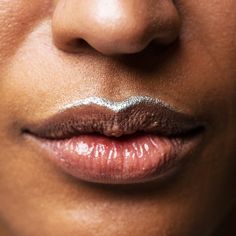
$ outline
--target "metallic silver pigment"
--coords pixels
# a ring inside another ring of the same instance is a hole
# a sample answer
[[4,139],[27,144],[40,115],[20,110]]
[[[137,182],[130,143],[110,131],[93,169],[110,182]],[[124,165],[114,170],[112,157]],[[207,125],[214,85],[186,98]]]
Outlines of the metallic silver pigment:
[[169,107],[169,109],[172,109],[170,105],[158,99],[153,98],[146,96],[132,96],[122,101],[112,101],[104,98],[96,97],[90,97],[83,99],[78,100],[63,107],[62,111],[73,108],[86,105],[97,105],[111,110],[114,112],[120,112],[128,109],[131,107],[136,106],[142,104],[157,104],[161,105],[165,107]]

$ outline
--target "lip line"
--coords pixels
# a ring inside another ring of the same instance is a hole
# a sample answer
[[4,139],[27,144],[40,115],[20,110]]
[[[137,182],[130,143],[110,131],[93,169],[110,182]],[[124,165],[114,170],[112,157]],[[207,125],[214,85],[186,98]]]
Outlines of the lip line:
[[[83,134],[100,133],[106,136],[112,136],[117,137],[142,131],[146,133],[155,133],[166,136],[184,134],[205,128],[204,123],[197,120],[189,115],[180,112],[162,100],[145,96],[132,96],[120,102],[107,100],[107,99],[96,97],[90,97],[78,100],[72,103],[66,105],[53,115],[43,120],[36,122],[32,122],[22,129],[22,133],[30,134],[40,138],[53,139],[63,139],[76,136],[79,134]],[[144,119],[138,125],[137,119]],[[126,126],[132,126],[129,130]],[[94,126],[101,126],[100,129]]]
[[90,97],[83,99],[77,100],[64,106],[59,112],[62,112],[69,109],[75,109],[80,106],[83,105],[97,105],[103,107],[105,107],[110,110],[116,113],[126,110],[130,107],[135,106],[138,104],[146,103],[153,104],[159,104],[160,106],[167,107],[171,110],[175,110],[175,109],[165,102],[157,98],[153,98],[146,96],[132,96],[122,101],[111,101],[107,99],[98,97]]

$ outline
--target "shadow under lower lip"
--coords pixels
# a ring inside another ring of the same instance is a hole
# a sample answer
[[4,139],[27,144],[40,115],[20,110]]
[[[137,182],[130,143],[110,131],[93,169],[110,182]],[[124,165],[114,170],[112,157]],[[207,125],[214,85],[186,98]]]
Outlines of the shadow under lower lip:
[[79,179],[91,182],[110,184],[122,184],[146,182],[158,178],[167,172],[172,169],[194,149],[197,145],[199,138],[191,138],[183,139],[179,138],[171,139],[150,134],[134,137],[130,139],[119,140],[97,135],[83,135],[66,140],[44,140],[36,138],[36,139],[46,152],[48,157],[65,172]]

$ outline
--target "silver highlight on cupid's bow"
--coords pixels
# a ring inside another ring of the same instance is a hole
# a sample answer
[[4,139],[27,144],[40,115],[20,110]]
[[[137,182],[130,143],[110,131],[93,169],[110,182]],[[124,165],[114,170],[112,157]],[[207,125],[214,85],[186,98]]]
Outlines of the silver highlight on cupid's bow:
[[76,108],[81,106],[90,105],[97,105],[111,110],[114,112],[120,112],[125,110],[131,107],[136,106],[142,104],[157,104],[161,105],[170,109],[172,109],[170,105],[163,102],[163,101],[146,96],[132,96],[125,100],[121,101],[111,101],[107,99],[98,97],[90,97],[83,99],[78,100],[63,107],[62,111],[65,110],[72,108]]

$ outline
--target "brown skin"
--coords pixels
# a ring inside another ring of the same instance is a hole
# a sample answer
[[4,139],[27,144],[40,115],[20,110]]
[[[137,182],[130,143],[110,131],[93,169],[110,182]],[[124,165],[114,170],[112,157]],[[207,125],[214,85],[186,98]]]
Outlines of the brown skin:
[[[223,225],[229,226],[234,224],[233,217],[230,213],[235,205],[236,197],[236,161],[235,157],[236,149],[236,82],[235,78],[236,46],[236,1],[228,0],[176,0],[174,4],[171,0],[57,0],[30,1],[26,0],[2,0],[0,4],[0,98],[0,221],[4,230],[0,236],[16,235],[21,236],[65,236],[69,235],[92,236],[106,236],[110,235],[123,236],[133,235],[140,236],[206,236],[225,235]],[[197,157],[187,164],[179,175],[168,183],[151,183],[135,186],[105,186],[85,183],[66,174],[44,158],[39,149],[34,149],[24,138],[20,130],[28,122],[46,118],[63,105],[76,99],[92,96],[106,97],[112,100],[120,100],[134,95],[147,95],[160,98],[185,112],[207,121],[206,133]],[[84,40],[81,44],[78,39]]]

